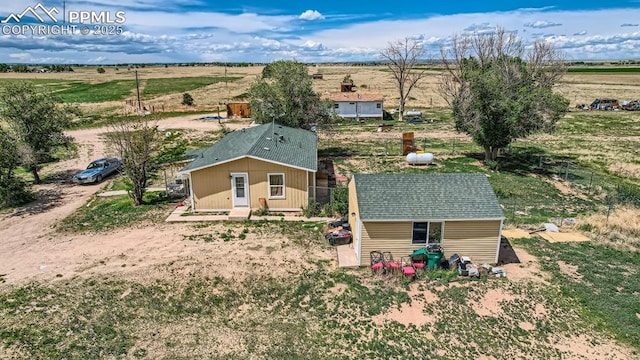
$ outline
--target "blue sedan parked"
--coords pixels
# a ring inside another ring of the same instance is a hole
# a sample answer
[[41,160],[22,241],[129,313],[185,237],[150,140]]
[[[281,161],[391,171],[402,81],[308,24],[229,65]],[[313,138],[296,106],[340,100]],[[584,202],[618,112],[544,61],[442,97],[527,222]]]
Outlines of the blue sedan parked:
[[91,183],[99,183],[106,177],[118,171],[122,164],[121,160],[116,158],[103,158],[91,162],[85,170],[79,173],[74,175],[72,179],[74,183],[80,184]]

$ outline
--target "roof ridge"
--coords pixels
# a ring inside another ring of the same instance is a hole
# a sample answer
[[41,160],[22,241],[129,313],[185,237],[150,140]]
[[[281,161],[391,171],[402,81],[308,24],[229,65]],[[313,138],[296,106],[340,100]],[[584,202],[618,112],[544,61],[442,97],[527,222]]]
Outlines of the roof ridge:
[[256,140],[247,152],[247,155],[250,154],[254,153],[255,149],[256,151],[260,144],[260,139],[262,139],[262,137],[267,138],[267,132],[269,129],[269,125],[273,125],[268,123],[264,123],[257,126],[259,127],[263,125],[264,129],[260,135],[261,136],[256,137]]

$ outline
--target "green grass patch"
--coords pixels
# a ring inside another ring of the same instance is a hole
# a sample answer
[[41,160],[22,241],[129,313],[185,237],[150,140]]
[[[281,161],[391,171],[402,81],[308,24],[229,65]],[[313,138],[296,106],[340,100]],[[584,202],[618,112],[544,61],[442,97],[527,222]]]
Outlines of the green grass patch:
[[[640,311],[640,302],[638,298],[638,289],[640,289],[640,279],[637,275],[640,271],[640,253],[631,251],[622,251],[591,243],[551,243],[536,239],[520,240],[527,249],[541,259],[542,267],[553,274],[554,280],[561,288],[564,296],[574,299],[577,304],[576,309],[598,329],[613,334],[617,339],[640,349],[640,332],[637,331]],[[566,264],[576,271],[566,271]],[[563,270],[559,265],[563,263]]]
[[173,200],[169,199],[164,193],[147,193],[145,196],[145,204],[135,207],[132,200],[127,195],[110,197],[94,197],[85,205],[63,220],[57,227],[59,231],[66,232],[98,232],[127,227],[133,224],[147,221],[156,222],[163,220],[168,215],[167,211],[170,209]]
[[166,94],[186,92],[217,83],[226,82],[224,81],[231,82],[241,79],[241,77],[184,77],[180,78],[154,78],[146,80],[141,94],[143,98],[147,99]]
[[115,80],[101,83],[73,82],[66,84],[67,88],[57,91],[53,88],[55,95],[59,97],[64,103],[97,103],[111,101],[118,101],[123,100],[132,94],[135,87],[135,80]]
[[640,73],[640,67],[569,67],[567,70],[568,73]]

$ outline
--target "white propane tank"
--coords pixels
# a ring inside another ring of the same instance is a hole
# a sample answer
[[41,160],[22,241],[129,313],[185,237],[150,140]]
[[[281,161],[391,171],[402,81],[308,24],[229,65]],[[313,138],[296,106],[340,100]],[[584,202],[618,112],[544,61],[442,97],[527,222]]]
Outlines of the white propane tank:
[[404,115],[408,117],[421,117],[423,112],[415,110],[410,110],[412,111],[406,111]]
[[431,163],[432,162],[434,157],[432,153],[420,153],[410,152],[406,157],[408,164],[413,165],[426,165]]

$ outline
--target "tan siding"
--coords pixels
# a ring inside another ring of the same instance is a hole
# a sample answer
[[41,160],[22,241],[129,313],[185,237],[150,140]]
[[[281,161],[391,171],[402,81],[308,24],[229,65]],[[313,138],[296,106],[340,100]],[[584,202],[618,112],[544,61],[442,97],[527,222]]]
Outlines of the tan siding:
[[[259,198],[265,198],[270,209],[299,209],[308,205],[307,188],[307,175],[306,171],[254,159],[245,158],[226,163],[192,172],[194,200],[196,210],[219,209],[232,209],[230,173],[248,173],[250,204],[251,208],[259,208]],[[268,199],[268,182],[267,173],[285,173],[285,199]]]
[[362,229],[362,242],[361,265],[366,266],[370,264],[370,251],[391,251],[394,258],[399,260],[402,257],[407,256],[417,249],[425,246],[421,245],[412,245],[411,242],[413,226],[413,222],[364,222]]
[[444,234],[443,247],[448,255],[456,253],[462,256],[469,256],[475,263],[495,263],[497,249],[499,238],[499,234],[501,223],[500,221],[451,221],[445,223]]
[[[450,221],[444,223],[444,237],[442,245],[446,257],[456,253],[462,256],[470,256],[475,263],[494,263],[497,249],[500,226],[500,221]],[[361,265],[365,266],[369,264],[369,252],[374,251],[391,251],[395,259],[405,256],[424,245],[411,245],[413,222],[364,222],[362,230],[362,242]],[[350,193],[350,214],[351,212],[351,190]]]

